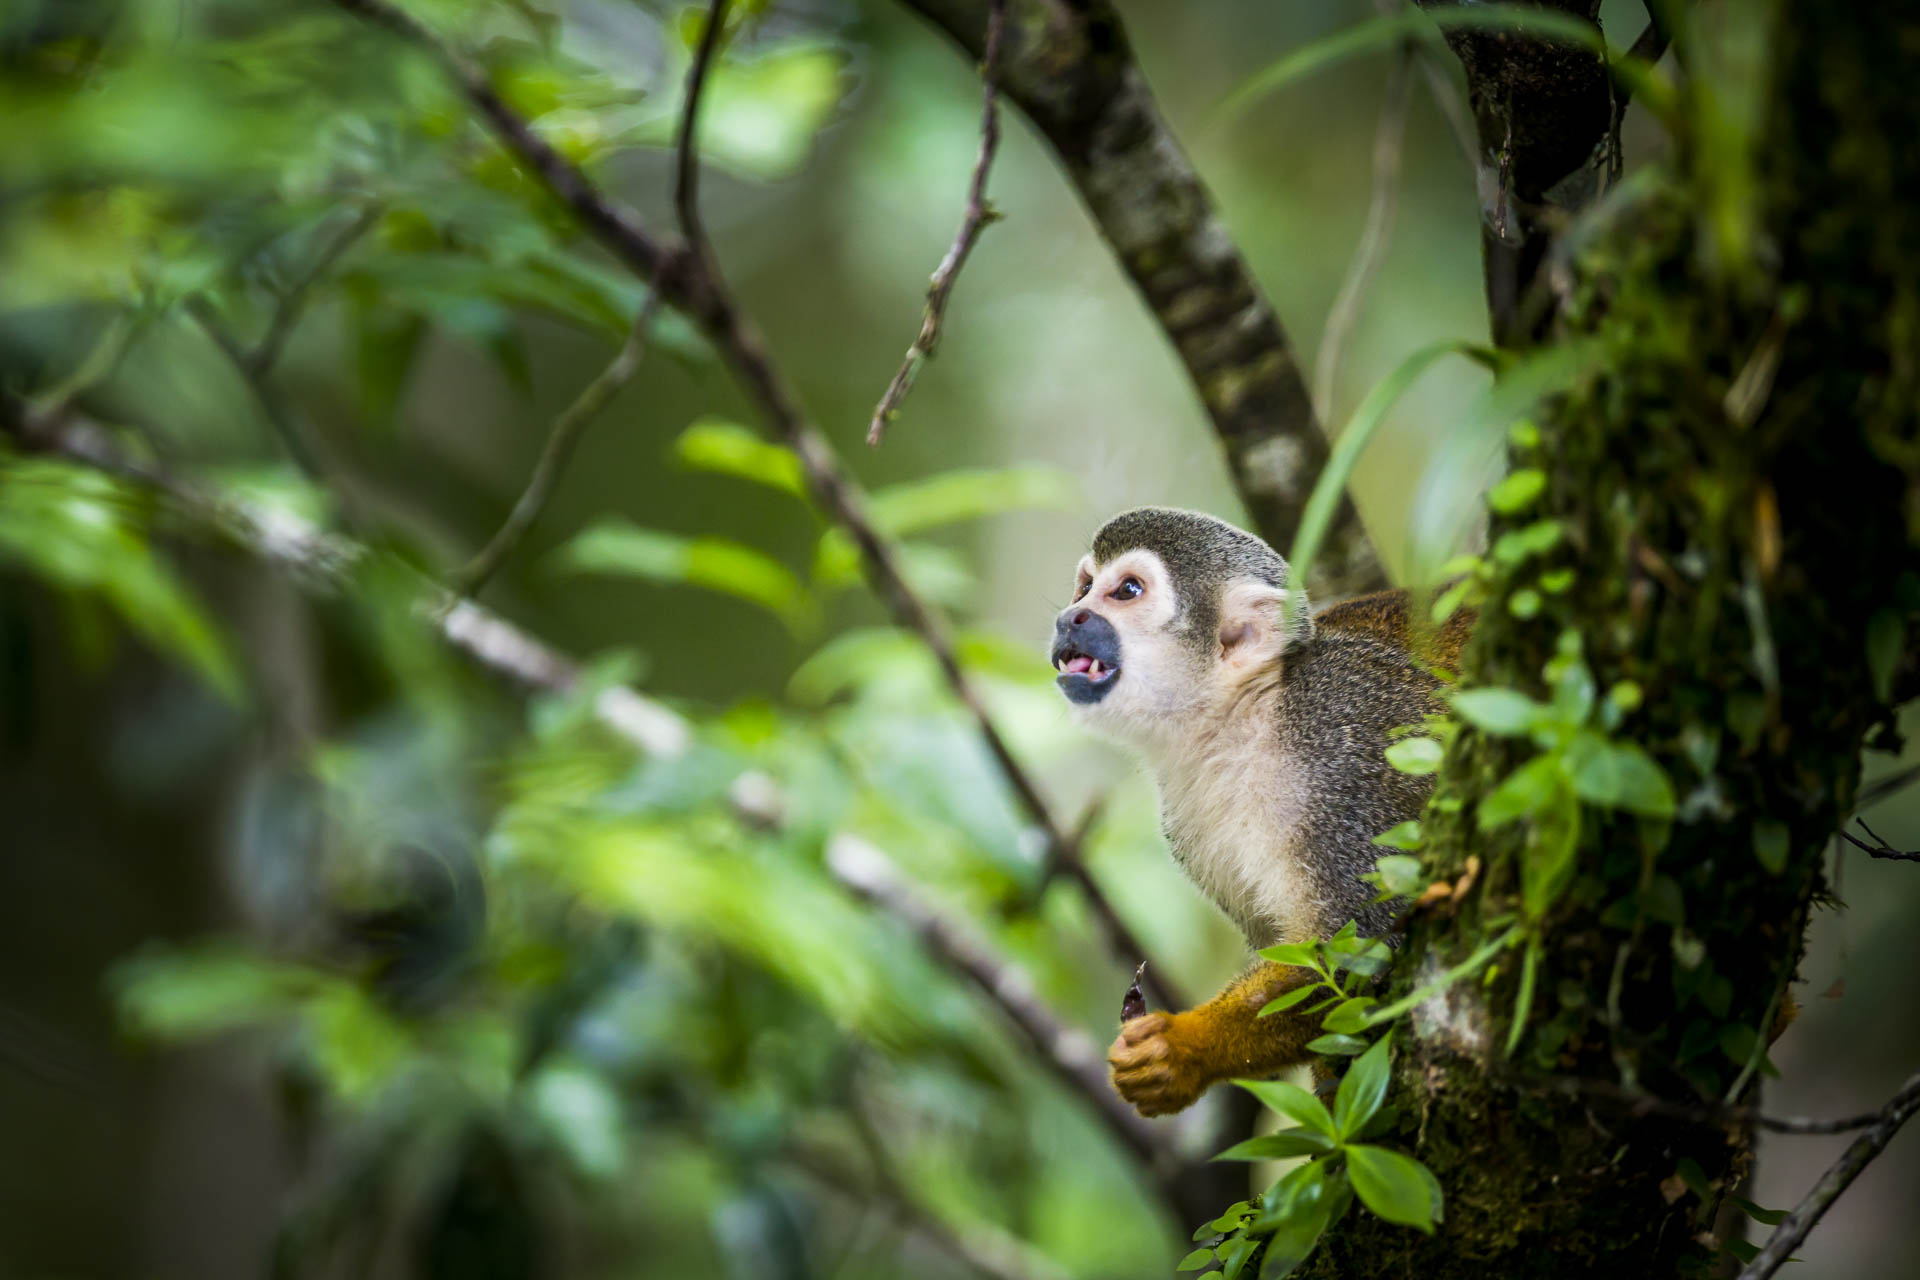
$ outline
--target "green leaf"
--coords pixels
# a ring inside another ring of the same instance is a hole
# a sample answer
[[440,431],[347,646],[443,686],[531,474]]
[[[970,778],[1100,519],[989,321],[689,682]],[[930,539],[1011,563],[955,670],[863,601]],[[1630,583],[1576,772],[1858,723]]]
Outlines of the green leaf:
[[1517,514],[1538,500],[1546,486],[1546,475],[1538,469],[1524,468],[1513,472],[1492,487],[1488,494],[1488,505],[1494,512],[1505,515]]
[[1236,1280],[1256,1246],[1256,1241],[1243,1237],[1225,1243],[1218,1250],[1222,1261],[1221,1280]]
[[1779,875],[1785,871],[1790,849],[1790,833],[1785,824],[1775,819],[1761,819],[1755,823],[1753,830],[1753,840],[1756,855],[1763,869],[1772,875]]
[[1443,749],[1439,741],[1430,737],[1414,737],[1403,739],[1388,746],[1384,755],[1389,763],[1401,773],[1417,776],[1432,774],[1438,770],[1442,761]]
[[1362,1053],[1368,1046],[1368,1041],[1358,1036],[1346,1034],[1325,1034],[1308,1042],[1304,1047],[1308,1052],[1329,1056],[1346,1056]]
[[1181,1272],[1199,1270],[1214,1261],[1214,1250],[1209,1247],[1202,1247],[1194,1250],[1180,1260],[1176,1267],[1176,1271]]
[[1583,735],[1582,750],[1570,756],[1572,787],[1583,801],[1599,807],[1621,809],[1654,818],[1671,818],[1675,810],[1675,797],[1665,772],[1641,746],[1628,742],[1610,742],[1593,735]]
[[1493,558],[1504,566],[1515,567],[1536,556],[1542,555],[1558,546],[1564,535],[1564,528],[1558,520],[1546,519],[1503,534],[1496,540],[1492,552]]
[[676,439],[674,450],[677,460],[690,468],[732,476],[799,497],[806,493],[805,474],[799,459],[790,449],[767,441],[745,426],[714,417],[699,418]]
[[1738,1238],[1731,1237],[1722,1241],[1721,1250],[1730,1255],[1743,1265],[1750,1264],[1760,1253],[1761,1247],[1753,1242]]
[[1257,1016],[1263,1017],[1288,1010],[1302,1003],[1321,989],[1319,984],[1299,986],[1270,1001],[1261,1008]]
[[1894,674],[1906,643],[1906,622],[1898,611],[1882,609],[1871,616],[1866,627],[1866,645],[1868,666],[1876,698],[1882,702],[1892,702]]
[[1331,1139],[1338,1139],[1338,1132],[1324,1104],[1310,1092],[1296,1085],[1282,1081],[1235,1080],[1234,1083],[1254,1094],[1264,1105],[1304,1128],[1319,1132]]
[[1368,1025],[1367,1012],[1379,1002],[1374,997],[1356,997],[1344,1000],[1325,1017],[1322,1024],[1326,1031],[1331,1033],[1348,1034],[1356,1033]]
[[[1362,454],[1394,405],[1430,366],[1449,355],[1474,353],[1477,349],[1471,344],[1454,341],[1431,344],[1412,353],[1371,389],[1336,438],[1330,458],[1315,483],[1287,556],[1291,581],[1309,583],[1314,559],[1339,507],[1343,493]],[[1289,593],[1286,608],[1291,613],[1298,593]]]
[[1777,1226],[1789,1216],[1792,1211],[1785,1209],[1767,1209],[1748,1199],[1735,1195],[1727,1198],[1751,1218],[1766,1225]]
[[1421,825],[1418,820],[1411,820],[1401,823],[1373,837],[1372,843],[1380,846],[1405,850],[1416,850],[1423,847],[1424,841]]
[[1375,871],[1382,891],[1397,897],[1411,897],[1422,891],[1427,882],[1422,861],[1410,855],[1388,855],[1376,860]]
[[48,459],[12,459],[0,451],[0,563],[14,562],[56,587],[100,597],[132,629],[161,652],[185,663],[231,703],[244,698],[240,674],[223,638],[203,614],[193,596],[150,547],[147,527],[148,503],[119,481],[97,470]]
[[1330,1171],[1325,1160],[1313,1160],[1290,1171],[1262,1196],[1266,1211],[1249,1226],[1249,1235],[1266,1234],[1267,1246],[1260,1273],[1261,1280],[1279,1280],[1294,1273],[1311,1255],[1325,1229],[1344,1214],[1353,1195],[1345,1177]]
[[1563,775],[1556,769],[1553,774],[1555,788],[1552,799],[1534,813],[1522,859],[1522,908],[1528,920],[1539,920],[1559,900],[1572,878],[1581,829],[1581,809]]
[[1390,1076],[1390,1036],[1383,1037],[1353,1062],[1339,1084],[1333,1111],[1334,1122],[1343,1140],[1356,1136],[1376,1114],[1384,1098]]
[[1557,754],[1547,753],[1536,757],[1519,766],[1478,802],[1475,818],[1481,831],[1494,830],[1521,817],[1540,812],[1553,803],[1559,790],[1565,785]]
[[1442,1197],[1436,1180],[1430,1171],[1417,1161],[1396,1151],[1369,1144],[1350,1144],[1343,1147],[1353,1188],[1363,1204],[1380,1217],[1388,1221],[1417,1228],[1430,1234],[1441,1215]]
[[1282,943],[1260,950],[1257,954],[1263,958],[1278,964],[1307,968],[1316,967],[1317,957],[1314,947],[1310,944]]
[[1530,732],[1547,713],[1547,708],[1515,690],[1493,687],[1458,690],[1448,696],[1455,712],[1465,722],[1482,731],[1497,736],[1519,736]]
[[1521,976],[1504,1051],[1510,1057],[1524,1034],[1534,996],[1541,953],[1541,947],[1538,938],[1530,938],[1522,963]]
[[738,543],[715,537],[690,537],[641,528],[618,518],[600,521],[572,539],[557,554],[563,567],[573,572],[627,575],[657,582],[689,585],[728,594],[767,609],[794,630],[803,630],[812,619],[813,603],[796,574],[764,553]]
[[1257,1161],[1289,1159],[1323,1153],[1333,1149],[1336,1141],[1322,1133],[1304,1128],[1296,1127],[1240,1142],[1215,1156],[1215,1160]]

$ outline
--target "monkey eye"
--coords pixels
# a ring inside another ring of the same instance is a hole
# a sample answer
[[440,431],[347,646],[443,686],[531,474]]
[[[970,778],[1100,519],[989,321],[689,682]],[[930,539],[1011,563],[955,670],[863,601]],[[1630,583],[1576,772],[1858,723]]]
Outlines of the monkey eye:
[[1124,579],[1109,593],[1110,597],[1119,600],[1133,600],[1144,594],[1144,586],[1137,577],[1129,576]]
[[1076,602],[1084,597],[1087,593],[1091,586],[1091,579],[1084,579],[1077,582],[1073,599]]

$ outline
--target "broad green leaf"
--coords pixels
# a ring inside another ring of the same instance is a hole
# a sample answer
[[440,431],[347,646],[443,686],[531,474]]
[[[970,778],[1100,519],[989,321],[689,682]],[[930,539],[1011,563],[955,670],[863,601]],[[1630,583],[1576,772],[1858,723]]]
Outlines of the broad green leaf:
[[1441,1213],[1441,1195],[1433,1174],[1417,1161],[1396,1151],[1370,1144],[1349,1144],[1344,1149],[1353,1188],[1362,1203],[1377,1215],[1388,1221],[1417,1228],[1430,1234]]
[[1261,1008],[1257,1016],[1265,1017],[1294,1008],[1323,989],[1318,985],[1302,985],[1270,1001]]
[[1521,870],[1523,911],[1529,920],[1538,920],[1557,902],[1572,879],[1581,830],[1581,809],[1563,773],[1556,769],[1551,774],[1554,789],[1550,800],[1531,815],[1531,825],[1523,852]]
[[1210,1247],[1203,1247],[1194,1250],[1180,1260],[1176,1267],[1176,1271],[1181,1272],[1199,1270],[1214,1261],[1214,1250]]
[[1256,954],[1275,963],[1306,968],[1314,967],[1317,959],[1315,949],[1311,944],[1281,943],[1261,950]]
[[1572,786],[1583,801],[1600,807],[1622,809],[1649,817],[1672,818],[1676,800],[1666,774],[1644,749],[1631,742],[1597,740],[1570,758]]
[[1431,774],[1437,771],[1442,761],[1443,751],[1441,743],[1434,738],[1422,736],[1403,739],[1388,746],[1385,750],[1385,756],[1389,764],[1401,773],[1417,776]]
[[1375,1045],[1355,1059],[1340,1082],[1333,1111],[1334,1121],[1342,1140],[1356,1136],[1375,1115],[1384,1099],[1390,1076],[1390,1036],[1383,1036]]
[[1237,1280],[1257,1244],[1254,1240],[1242,1237],[1226,1242],[1217,1249],[1222,1265],[1220,1280]]
[[1558,790],[1564,783],[1559,757],[1551,753],[1534,757],[1518,767],[1477,802],[1476,819],[1480,831],[1491,831],[1522,817],[1542,811],[1553,802]]
[[147,528],[147,504],[119,481],[97,470],[48,459],[14,459],[0,451],[0,564],[11,560],[57,588],[98,596],[154,648],[187,664],[229,701],[238,703],[244,697],[239,671],[219,631],[208,621],[188,590],[151,549]]
[[677,438],[674,448],[676,459],[690,468],[729,475],[797,496],[806,494],[806,482],[800,460],[789,448],[769,442],[747,427],[715,417],[700,417]]
[[1327,1161],[1314,1160],[1289,1172],[1262,1198],[1266,1211],[1249,1226],[1249,1234],[1267,1234],[1267,1248],[1259,1274],[1262,1280],[1276,1280],[1293,1274],[1311,1255],[1326,1228],[1344,1214],[1351,1201],[1352,1192],[1345,1177],[1328,1172]]
[[1564,535],[1564,527],[1558,520],[1546,519],[1504,533],[1496,540],[1492,549],[1493,558],[1504,566],[1516,566],[1533,557],[1545,554],[1558,546]]
[[1494,512],[1506,515],[1517,514],[1537,501],[1546,488],[1546,477],[1542,471],[1532,468],[1524,468],[1512,472],[1494,486],[1488,493],[1488,505]]
[[1389,855],[1379,858],[1375,865],[1375,871],[1384,892],[1399,897],[1410,897],[1420,892],[1427,882],[1423,865],[1418,858],[1408,855]]
[[637,527],[621,519],[605,519],[579,534],[556,553],[563,567],[573,572],[634,576],[656,582],[689,585],[728,594],[766,608],[794,630],[803,630],[812,618],[813,602],[795,573],[762,552],[728,540],[709,536],[690,537]]
[[1331,1151],[1335,1145],[1335,1140],[1318,1131],[1297,1127],[1243,1141],[1218,1154],[1213,1159],[1251,1161],[1288,1159]]
[[1257,1081],[1244,1079],[1233,1081],[1255,1095],[1264,1105],[1301,1126],[1337,1139],[1338,1132],[1324,1104],[1307,1090],[1284,1081]]
[[1339,1034],[1350,1034],[1358,1032],[1368,1025],[1367,1019],[1368,1011],[1379,1002],[1374,997],[1364,997],[1347,998],[1325,1016],[1322,1025],[1327,1032]]
[[1368,1048],[1368,1042],[1361,1037],[1345,1034],[1324,1034],[1307,1043],[1304,1047],[1308,1052],[1329,1056],[1342,1056],[1358,1054]]
[[1729,1201],[1751,1218],[1765,1225],[1777,1226],[1791,1214],[1790,1210],[1764,1208],[1753,1201],[1739,1196],[1728,1196]]
[[1421,825],[1418,820],[1410,820],[1399,824],[1373,837],[1372,843],[1380,846],[1405,850],[1416,850],[1423,847],[1424,841]]
[[[1330,458],[1315,483],[1288,555],[1290,580],[1304,584],[1310,582],[1312,565],[1357,463],[1394,405],[1430,366],[1450,354],[1473,355],[1480,350],[1472,344],[1455,341],[1434,344],[1415,351],[1370,390],[1336,438]],[[1288,614],[1283,625],[1289,625],[1299,593],[1289,592],[1285,608]]]
[[1530,732],[1546,713],[1547,708],[1515,690],[1493,687],[1484,687],[1456,691],[1447,695],[1455,712],[1465,722],[1484,732],[1498,736],[1517,736]]

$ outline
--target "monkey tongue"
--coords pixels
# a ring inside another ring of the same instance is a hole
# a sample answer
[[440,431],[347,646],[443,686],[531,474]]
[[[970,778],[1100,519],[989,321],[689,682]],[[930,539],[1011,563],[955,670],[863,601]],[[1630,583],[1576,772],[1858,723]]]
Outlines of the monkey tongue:
[[1088,673],[1095,664],[1094,658],[1083,655],[1076,655],[1066,660],[1061,667],[1062,673]]

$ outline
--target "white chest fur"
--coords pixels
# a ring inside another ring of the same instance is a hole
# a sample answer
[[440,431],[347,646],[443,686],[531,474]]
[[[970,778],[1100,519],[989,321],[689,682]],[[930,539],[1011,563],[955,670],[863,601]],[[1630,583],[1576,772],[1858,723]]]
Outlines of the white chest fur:
[[1253,947],[1306,939],[1316,916],[1296,843],[1306,801],[1298,770],[1270,751],[1247,749],[1242,743],[1214,740],[1201,751],[1177,753],[1183,763],[1155,770],[1164,830],[1177,860],[1199,888],[1237,923]]

